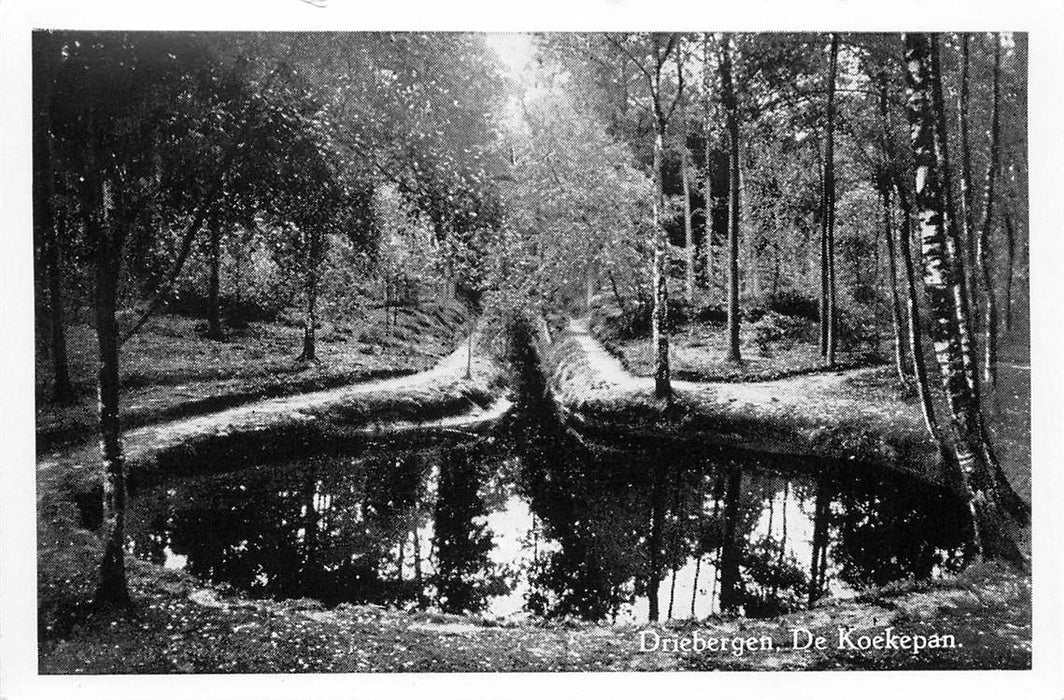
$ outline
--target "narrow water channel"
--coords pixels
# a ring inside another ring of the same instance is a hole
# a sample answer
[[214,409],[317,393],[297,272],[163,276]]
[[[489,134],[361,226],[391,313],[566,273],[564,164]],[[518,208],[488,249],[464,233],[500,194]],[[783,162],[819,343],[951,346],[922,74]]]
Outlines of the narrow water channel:
[[527,400],[511,418],[486,437],[450,433],[364,445],[216,474],[184,477],[132,492],[127,523],[130,551],[136,556],[262,597],[317,599],[325,604],[370,603],[408,608],[429,606],[451,612],[480,612],[490,615],[571,616],[613,622],[647,621],[656,596],[658,619],[700,617],[727,610],[764,618],[804,607],[823,595],[848,596],[864,587],[904,579],[923,579],[957,571],[964,562],[966,509],[945,491],[899,474],[849,464],[803,463],[710,453],[689,446],[588,445],[559,426],[539,387],[526,388]]

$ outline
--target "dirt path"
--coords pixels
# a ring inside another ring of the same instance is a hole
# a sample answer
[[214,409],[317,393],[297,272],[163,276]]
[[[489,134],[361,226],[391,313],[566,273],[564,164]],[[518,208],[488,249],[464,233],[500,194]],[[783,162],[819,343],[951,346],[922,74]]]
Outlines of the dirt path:
[[938,481],[942,476],[939,452],[927,432],[915,402],[902,400],[882,368],[814,373],[768,381],[713,383],[673,381],[675,404],[670,410],[654,398],[654,378],[634,376],[591,335],[584,319],[576,319],[558,336],[550,352],[550,386],[561,406],[586,425],[617,430],[630,428],[655,435],[704,439],[722,446],[786,455],[818,457],[887,465]]
[[[313,434],[314,430],[338,430],[346,434],[380,434],[432,428],[467,429],[497,419],[510,408],[509,400],[498,396],[500,369],[484,352],[473,351],[471,378],[465,378],[470,343],[466,341],[431,369],[415,374],[253,402],[217,412],[135,428],[124,432],[125,460],[130,470],[156,462],[163,455],[180,453],[187,458],[204,448],[241,442],[284,445],[289,436]],[[43,476],[60,469],[83,488],[98,479],[98,452],[94,445],[85,445],[55,452],[38,460],[38,475]]]
[[[776,380],[744,382],[699,382],[683,380],[673,380],[672,385],[675,391],[692,392],[711,392],[728,400],[742,400],[758,404],[775,400],[782,396],[808,396],[811,390],[823,392],[839,392],[839,398],[845,401],[849,392],[840,390],[850,377],[875,373],[878,368],[805,374]],[[620,360],[611,354],[590,334],[587,319],[571,319],[566,333],[581,345],[590,363],[602,381],[625,391],[639,391],[653,386],[654,378],[634,376],[624,367]]]

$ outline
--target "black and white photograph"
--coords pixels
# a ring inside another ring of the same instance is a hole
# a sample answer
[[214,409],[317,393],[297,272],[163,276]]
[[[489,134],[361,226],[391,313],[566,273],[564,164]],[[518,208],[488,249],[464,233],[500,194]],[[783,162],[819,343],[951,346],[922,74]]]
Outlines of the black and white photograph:
[[623,27],[511,31],[328,23],[329,2],[289,1],[290,11],[324,19],[311,27],[96,26],[35,21],[21,29],[17,75],[27,100],[17,132],[21,217],[5,217],[4,243],[19,239],[20,295],[4,290],[5,320],[17,312],[18,362],[5,347],[5,405],[17,396],[33,433],[4,428],[4,472],[24,472],[3,503],[19,502],[22,568],[12,571],[12,519],[6,521],[4,608],[22,607],[21,673],[52,683],[121,676],[286,674],[500,674],[501,688],[524,683],[510,672],[574,672],[623,686],[624,671],[671,678],[708,671],[831,671],[860,687],[881,671],[1031,671],[1039,622],[1059,624],[1059,607],[1036,608],[1037,579],[1058,580],[1059,551],[1038,548],[1037,502],[1053,456],[1033,447],[1032,323],[1032,273],[1055,233],[1033,224],[1033,28],[1021,22],[910,23],[857,31],[821,12],[814,23],[763,30],[714,23],[707,12]]

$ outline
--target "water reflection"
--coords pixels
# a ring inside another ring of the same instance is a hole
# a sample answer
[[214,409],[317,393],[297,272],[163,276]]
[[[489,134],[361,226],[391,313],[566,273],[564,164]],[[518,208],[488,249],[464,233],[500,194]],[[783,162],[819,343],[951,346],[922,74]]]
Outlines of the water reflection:
[[212,476],[186,478],[132,494],[129,518],[130,551],[160,564],[182,567],[203,579],[230,584],[255,596],[319,599],[328,606],[344,602],[436,607],[449,612],[526,613],[614,621],[678,618],[732,611],[767,617],[808,606],[824,594],[844,595],[865,586],[956,571],[963,564],[967,511],[950,495],[910,478],[847,464],[767,462],[752,456],[709,454],[700,445],[676,446],[607,440],[596,446],[567,431],[555,418],[537,373],[527,373],[518,394],[528,398],[509,422],[489,437],[435,436],[426,444],[378,444]]
[[378,446],[355,456],[327,455],[172,482],[134,494],[129,517],[130,549],[138,556],[261,596],[319,599],[328,606],[344,602],[436,607],[449,612],[485,611],[499,616],[523,610],[544,617],[572,616],[601,620],[639,620],[689,617],[741,609],[747,616],[770,616],[804,607],[824,593],[841,595],[864,586],[958,570],[963,558],[965,511],[944,493],[900,476],[820,465],[817,478],[771,465],[650,450],[595,450],[568,439],[546,441],[540,432],[530,445],[527,432],[523,439],[484,438],[425,446]]
[[502,459],[485,443],[418,451],[391,449],[357,457],[317,456],[290,463],[270,464],[218,476],[186,478],[133,495],[129,516],[130,550],[139,556],[164,565],[176,564],[205,579],[230,584],[255,596],[317,598],[327,605],[349,602],[406,605],[434,603],[446,611],[463,612],[483,609],[486,600],[508,592],[507,568],[492,558],[493,534],[484,521],[487,513],[505,506],[509,495],[500,487]]
[[611,458],[603,456],[574,469],[573,462],[531,481],[533,510],[543,519],[545,533],[562,545],[539,563],[533,578],[532,609],[540,615],[643,620],[698,616],[732,610],[764,618],[804,607],[826,593],[840,597],[864,587],[907,578],[919,579],[958,570],[963,562],[966,520],[963,507],[947,494],[898,476],[822,467],[819,479],[746,461],[742,465],[719,461],[699,466],[673,462],[662,476],[649,464],[622,472]]

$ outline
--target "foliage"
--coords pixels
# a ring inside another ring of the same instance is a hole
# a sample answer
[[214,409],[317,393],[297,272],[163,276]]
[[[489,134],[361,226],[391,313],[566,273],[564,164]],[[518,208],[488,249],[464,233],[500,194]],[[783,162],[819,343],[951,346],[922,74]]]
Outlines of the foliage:
[[797,340],[806,339],[809,334],[810,326],[806,320],[798,317],[786,316],[770,309],[764,313],[751,327],[754,334],[755,342],[762,354],[769,354],[774,347],[792,345]]
[[595,117],[576,108],[567,97],[549,93],[523,104],[521,122],[513,127],[514,161],[511,184],[502,192],[508,209],[507,224],[491,250],[497,262],[487,284],[499,290],[504,305],[526,304],[532,307],[572,308],[580,304],[587,284],[597,288],[608,278],[626,294],[645,284],[646,266],[638,263],[646,237],[645,222],[650,193],[648,180],[635,169],[626,148],[612,140]]
[[791,289],[770,293],[765,300],[765,306],[768,310],[784,316],[789,316],[813,321],[819,318],[818,301],[809,295],[798,290]]

